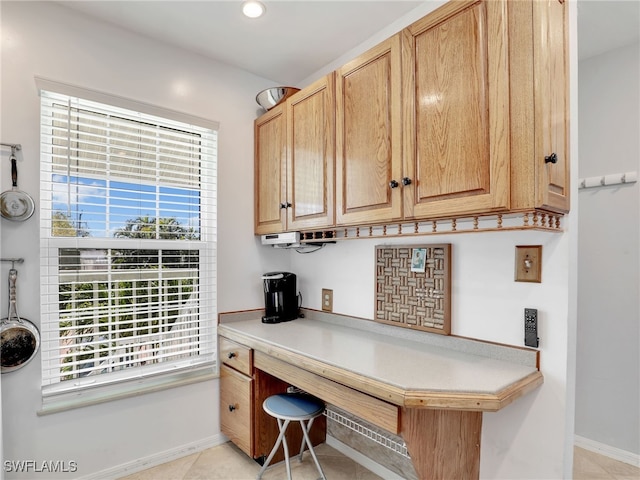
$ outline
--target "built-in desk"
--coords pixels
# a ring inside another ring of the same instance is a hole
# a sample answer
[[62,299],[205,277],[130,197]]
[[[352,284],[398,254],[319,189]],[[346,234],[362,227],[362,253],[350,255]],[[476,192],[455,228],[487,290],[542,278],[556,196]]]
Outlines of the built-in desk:
[[252,349],[254,368],[304,390],[378,426],[403,437],[419,478],[479,478],[479,469],[482,411],[495,412],[540,385],[544,381],[539,369],[539,353],[534,350],[496,344],[469,339],[419,332],[360,319],[305,310],[305,318],[278,324],[263,324],[260,319],[261,311],[220,314],[219,335]]

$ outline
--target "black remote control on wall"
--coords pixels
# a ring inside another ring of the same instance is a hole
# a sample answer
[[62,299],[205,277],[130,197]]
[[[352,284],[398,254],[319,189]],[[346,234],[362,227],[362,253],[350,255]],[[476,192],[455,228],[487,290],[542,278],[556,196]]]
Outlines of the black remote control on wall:
[[539,341],[537,329],[538,324],[537,309],[525,308],[524,325],[524,329],[525,337],[524,342],[526,346],[537,348],[539,345]]

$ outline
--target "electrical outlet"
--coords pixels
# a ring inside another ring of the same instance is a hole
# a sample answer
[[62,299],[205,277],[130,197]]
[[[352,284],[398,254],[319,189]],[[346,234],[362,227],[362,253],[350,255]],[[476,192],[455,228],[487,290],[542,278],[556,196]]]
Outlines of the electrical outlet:
[[525,336],[524,341],[525,345],[531,347],[538,348],[539,344],[538,332],[537,330],[538,322],[537,309],[525,308],[524,313],[524,332]]
[[323,311],[332,312],[333,310],[333,290],[329,289],[322,289],[322,309]]

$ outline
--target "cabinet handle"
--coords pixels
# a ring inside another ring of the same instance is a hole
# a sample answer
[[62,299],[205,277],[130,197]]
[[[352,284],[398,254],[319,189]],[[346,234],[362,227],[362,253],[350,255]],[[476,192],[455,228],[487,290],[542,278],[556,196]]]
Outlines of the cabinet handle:
[[408,177],[404,177],[402,180],[402,182],[403,186],[407,186],[411,184],[412,182],[412,180]]
[[551,155],[547,156],[545,156],[545,164],[549,163],[556,164],[558,160],[556,153],[552,153]]
[[231,404],[227,406],[229,407],[228,408],[230,412],[233,412],[236,408],[236,406]]
[[232,352],[228,353],[228,359],[232,359],[232,358],[236,357],[236,353],[235,352]]
[[398,187],[399,185],[399,183],[395,180],[391,180],[389,183],[390,188],[392,188],[393,189]]
[[287,203],[281,203],[280,205],[280,209],[284,209],[289,208],[293,205],[289,202],[285,202]]

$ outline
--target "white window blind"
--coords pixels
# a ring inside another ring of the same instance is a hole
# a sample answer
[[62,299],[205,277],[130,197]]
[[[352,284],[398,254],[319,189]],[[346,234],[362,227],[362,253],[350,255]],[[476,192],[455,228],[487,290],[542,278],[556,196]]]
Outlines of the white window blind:
[[41,284],[43,397],[79,391],[167,373],[189,372],[214,366],[216,339],[216,164],[217,134],[216,130],[41,89]]

